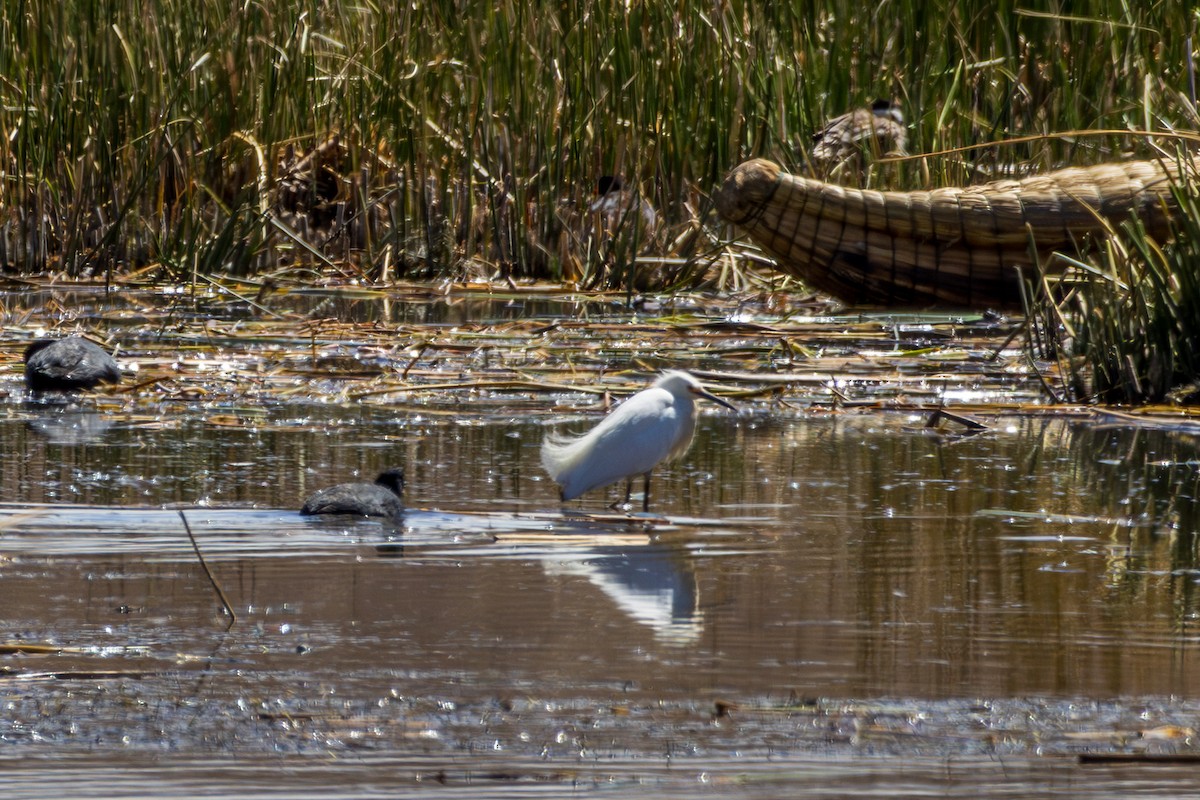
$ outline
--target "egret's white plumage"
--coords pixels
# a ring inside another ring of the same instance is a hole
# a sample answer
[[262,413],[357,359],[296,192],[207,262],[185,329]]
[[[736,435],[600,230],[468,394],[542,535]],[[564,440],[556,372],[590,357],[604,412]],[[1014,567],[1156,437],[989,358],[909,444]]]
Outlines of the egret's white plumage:
[[[592,489],[608,485],[617,481],[644,475],[648,489],[650,471],[659,463],[681,456],[690,446],[695,430],[696,412],[695,399],[703,397],[729,408],[733,406],[708,392],[694,377],[683,371],[667,371],[648,388],[627,399],[594,428],[583,436],[573,437],[548,434],[542,446],[541,457],[544,469],[560,487],[562,500],[570,500]],[[648,490],[644,496],[643,509],[648,509]]]

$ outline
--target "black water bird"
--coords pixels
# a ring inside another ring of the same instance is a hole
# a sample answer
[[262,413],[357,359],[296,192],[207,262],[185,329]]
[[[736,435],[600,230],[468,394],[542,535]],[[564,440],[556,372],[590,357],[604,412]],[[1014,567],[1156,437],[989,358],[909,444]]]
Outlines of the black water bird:
[[402,468],[391,468],[380,473],[374,483],[360,482],[348,482],[319,490],[307,498],[301,510],[301,515],[338,514],[399,518],[403,516],[404,510],[402,499],[404,484],[404,472]]
[[120,368],[116,361],[103,349],[89,340],[76,336],[59,339],[39,339],[29,344],[24,353],[26,385],[32,391],[74,391],[92,389],[100,383],[118,383],[120,379]]

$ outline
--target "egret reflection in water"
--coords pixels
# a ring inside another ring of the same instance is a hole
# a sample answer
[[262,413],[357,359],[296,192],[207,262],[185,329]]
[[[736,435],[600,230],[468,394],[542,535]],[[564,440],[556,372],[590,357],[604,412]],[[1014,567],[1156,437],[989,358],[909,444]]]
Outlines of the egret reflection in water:
[[625,549],[598,548],[573,558],[568,555],[542,557],[542,564],[547,575],[584,577],[611,599],[619,610],[638,623],[649,627],[660,642],[680,645],[692,643],[700,637],[703,629],[703,615],[699,608],[696,575],[680,554],[667,548],[651,546]]

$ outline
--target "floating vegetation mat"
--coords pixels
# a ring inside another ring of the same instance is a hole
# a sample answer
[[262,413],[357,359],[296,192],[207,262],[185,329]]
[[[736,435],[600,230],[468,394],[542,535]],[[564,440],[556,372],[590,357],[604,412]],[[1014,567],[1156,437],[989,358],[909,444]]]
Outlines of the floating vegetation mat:
[[1023,321],[992,314],[841,313],[821,300],[797,298],[767,289],[736,298],[695,294],[658,297],[571,293],[550,285],[355,288],[317,289],[207,280],[197,285],[150,288],[61,287],[23,283],[0,296],[0,392],[22,397],[22,353],[33,338],[80,333],[113,350],[124,371],[121,384],[99,390],[95,402],[133,413],[172,403],[205,403],[226,413],[211,416],[213,425],[237,425],[268,403],[367,403],[419,407],[426,413],[461,413],[465,402],[477,413],[561,412],[563,405],[592,405],[640,388],[660,369],[691,369],[726,398],[807,408],[1040,407],[1047,403],[1046,382],[1058,382],[1056,365],[1032,363],[1023,348]]

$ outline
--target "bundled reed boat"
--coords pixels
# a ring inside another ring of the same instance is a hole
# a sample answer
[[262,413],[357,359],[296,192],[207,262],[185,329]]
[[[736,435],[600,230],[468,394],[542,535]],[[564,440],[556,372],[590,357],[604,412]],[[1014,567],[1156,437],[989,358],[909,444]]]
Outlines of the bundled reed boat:
[[739,165],[728,176],[716,198],[719,214],[742,229],[777,262],[778,268],[849,304],[920,307],[1009,308],[1020,306],[1020,280],[1037,277],[1037,269],[1061,270],[1062,260],[1049,258],[1054,251],[1074,251],[1086,237],[1099,235],[1136,214],[1151,235],[1162,242],[1170,233],[1170,219],[1180,211],[1172,188],[1185,173],[1195,177],[1199,159],[1179,161],[1161,160],[1133,161],[1065,169],[1020,180],[1004,180],[968,187],[950,187],[927,191],[889,192],[849,188],[785,173],[777,164],[759,158]]

